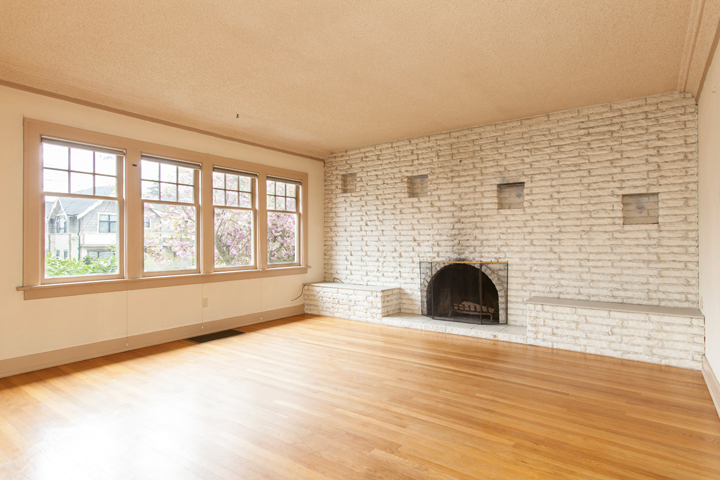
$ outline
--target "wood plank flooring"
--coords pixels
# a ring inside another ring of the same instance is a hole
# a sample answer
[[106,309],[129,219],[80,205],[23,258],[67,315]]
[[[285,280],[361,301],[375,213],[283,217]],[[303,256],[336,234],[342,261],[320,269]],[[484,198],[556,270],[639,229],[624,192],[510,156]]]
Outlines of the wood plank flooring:
[[7,378],[0,380],[0,479],[274,479],[506,479],[720,479],[720,421],[699,372],[563,351],[362,323],[325,317],[302,316],[243,328],[248,334],[201,344],[182,341]]

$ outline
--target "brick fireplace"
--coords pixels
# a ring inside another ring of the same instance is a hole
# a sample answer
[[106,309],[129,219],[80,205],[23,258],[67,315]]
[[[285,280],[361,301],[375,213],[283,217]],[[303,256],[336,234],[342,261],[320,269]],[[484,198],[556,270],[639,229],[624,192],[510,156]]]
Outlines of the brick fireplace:
[[[426,307],[420,261],[466,258],[509,263],[506,297],[508,326],[527,327],[529,339],[544,345],[619,356],[695,368],[704,350],[698,307],[697,104],[690,94],[670,93],[396,141],[333,153],[325,163],[325,280],[392,288],[401,314],[420,315]],[[531,298],[570,300],[589,303],[573,307],[579,320],[557,325],[566,313],[563,306],[525,303]],[[613,304],[660,308],[656,311],[618,313]],[[587,306],[616,314],[590,315],[583,309]],[[343,175],[352,175],[353,189],[343,188]]]

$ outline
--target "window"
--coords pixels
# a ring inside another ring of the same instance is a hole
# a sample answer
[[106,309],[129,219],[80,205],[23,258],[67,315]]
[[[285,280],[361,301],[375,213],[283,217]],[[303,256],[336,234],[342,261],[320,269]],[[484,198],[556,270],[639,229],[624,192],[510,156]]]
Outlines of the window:
[[502,184],[498,185],[498,205],[499,209],[524,209],[524,183],[513,183],[511,184]]
[[629,195],[622,195],[623,213],[623,225],[650,224],[659,224],[659,205],[658,194],[631,194]]
[[199,165],[166,159],[143,156],[141,162],[141,184],[144,218],[150,218],[150,224],[144,227],[144,272],[156,272],[198,269],[197,254],[197,233],[199,198],[197,186],[199,182]]
[[88,250],[86,254],[86,257],[88,257],[92,259],[101,258],[110,258],[114,256],[114,252],[109,250]]
[[427,196],[428,192],[428,175],[417,175],[408,177],[408,195],[410,198],[414,198]]
[[299,210],[300,184],[289,180],[269,177],[267,181],[267,236],[268,264],[273,265],[298,263],[297,248],[299,217]]
[[98,222],[98,233],[117,233],[117,216],[110,214],[100,214]]
[[[93,235],[97,232],[89,219],[97,216],[96,210],[101,207],[117,216],[122,200],[118,198],[118,168],[123,152],[44,137],[41,142],[42,189],[40,202],[45,205],[45,261],[42,267],[43,277],[48,280],[69,277],[104,276],[117,276],[120,272],[118,262],[82,262],[82,253],[86,245],[99,243]],[[104,240],[104,245],[117,249],[120,241],[115,220],[113,230],[105,233],[114,233]],[[57,251],[63,251],[62,259]],[[54,217],[54,231],[51,225]]]
[[215,167],[213,174],[213,205],[214,227],[213,236],[215,268],[238,267],[249,267],[255,265],[254,245],[255,231],[254,227],[255,211],[255,175]]
[[308,174],[57,125],[25,118],[23,287],[19,287],[26,299],[233,280],[306,273],[307,199],[303,192]]

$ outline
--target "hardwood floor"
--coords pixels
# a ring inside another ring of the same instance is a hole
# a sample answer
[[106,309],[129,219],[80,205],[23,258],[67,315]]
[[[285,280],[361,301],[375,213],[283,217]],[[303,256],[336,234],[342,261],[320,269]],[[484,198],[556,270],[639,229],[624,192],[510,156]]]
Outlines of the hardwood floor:
[[240,329],[251,333],[203,344],[182,341],[12,377],[0,379],[0,478],[15,479],[431,479],[720,479],[720,422],[700,372],[562,351],[320,317],[302,316]]

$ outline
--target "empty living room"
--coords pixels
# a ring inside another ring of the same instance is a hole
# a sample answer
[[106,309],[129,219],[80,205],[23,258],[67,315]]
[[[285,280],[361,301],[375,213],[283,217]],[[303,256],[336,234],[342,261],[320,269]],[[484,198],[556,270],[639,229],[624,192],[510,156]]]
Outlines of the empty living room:
[[0,8],[0,242],[0,479],[16,480],[251,480],[720,479],[720,36],[720,0],[389,0],[384,2],[179,0],[110,2],[3,0]]

